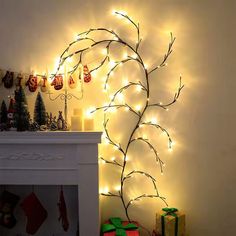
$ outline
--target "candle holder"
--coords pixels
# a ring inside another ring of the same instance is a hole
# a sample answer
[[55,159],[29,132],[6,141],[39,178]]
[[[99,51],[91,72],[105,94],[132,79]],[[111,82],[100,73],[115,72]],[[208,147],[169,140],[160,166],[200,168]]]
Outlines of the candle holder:
[[[68,89],[66,85],[66,80],[65,82],[65,88],[63,90],[64,92],[59,94],[55,97],[52,97],[53,93],[50,91],[47,92],[48,96],[49,94],[49,99],[52,101],[56,101],[58,99],[62,99],[60,100],[64,101],[64,111],[66,127],[68,124],[68,101],[74,98],[77,100],[81,100],[83,97],[83,86],[81,80],[80,83],[80,89],[79,93],[81,93],[81,95],[80,96],[76,96],[76,95],[68,91]],[[67,128],[68,130],[68,127]]]

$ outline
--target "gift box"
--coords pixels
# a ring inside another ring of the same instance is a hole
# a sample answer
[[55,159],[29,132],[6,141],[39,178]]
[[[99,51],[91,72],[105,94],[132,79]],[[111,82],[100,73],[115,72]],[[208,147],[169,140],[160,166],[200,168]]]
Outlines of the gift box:
[[139,232],[138,224],[135,222],[130,223],[127,221],[123,221],[119,218],[117,218],[113,217],[115,218],[110,218],[109,221],[102,225],[101,232],[102,230],[102,236],[138,236],[140,235]]
[[185,229],[185,215],[182,213],[177,210],[179,209],[173,208],[163,208],[161,212],[157,214],[157,221],[156,223],[157,227],[157,231],[161,233],[162,236],[186,236]]

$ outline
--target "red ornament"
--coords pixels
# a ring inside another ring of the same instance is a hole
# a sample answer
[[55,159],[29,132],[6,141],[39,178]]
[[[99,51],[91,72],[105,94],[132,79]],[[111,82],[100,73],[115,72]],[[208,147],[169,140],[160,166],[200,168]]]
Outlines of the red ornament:
[[37,76],[31,75],[30,74],[28,81],[26,82],[26,86],[28,86],[30,92],[35,92],[37,89],[38,84],[38,80]]
[[59,90],[63,88],[63,76],[61,75],[56,75],[54,78],[54,79],[51,84],[52,87],[53,85],[55,90]]
[[89,70],[87,65],[84,65],[83,69],[84,75],[84,82],[88,83],[89,82],[91,81],[91,74]]

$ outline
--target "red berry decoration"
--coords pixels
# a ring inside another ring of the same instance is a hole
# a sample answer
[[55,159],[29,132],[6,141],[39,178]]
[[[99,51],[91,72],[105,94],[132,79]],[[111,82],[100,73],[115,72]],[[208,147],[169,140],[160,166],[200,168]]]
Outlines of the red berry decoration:
[[30,92],[35,92],[37,89],[38,84],[38,80],[37,76],[31,75],[30,74],[28,81],[26,82],[26,86],[28,86]]
[[91,81],[91,74],[89,70],[87,65],[84,65],[83,69],[84,75],[84,82],[88,83],[89,82]]

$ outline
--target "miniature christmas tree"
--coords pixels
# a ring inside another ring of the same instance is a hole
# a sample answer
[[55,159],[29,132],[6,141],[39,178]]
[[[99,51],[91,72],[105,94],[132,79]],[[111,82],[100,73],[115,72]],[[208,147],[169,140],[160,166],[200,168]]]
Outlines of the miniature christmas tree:
[[8,120],[7,125],[8,123],[8,128],[10,129],[14,127],[14,111],[15,113],[14,108],[14,104],[15,102],[13,98],[10,98],[9,106],[8,109],[7,114]]
[[45,106],[40,92],[38,92],[35,104],[34,113],[34,122],[37,122],[39,126],[40,125],[46,125],[47,121]]
[[5,102],[3,99],[1,106],[0,121],[1,124],[7,124],[7,120],[8,120],[7,116],[8,112],[7,111],[7,107]]
[[29,126],[29,122],[30,116],[28,111],[28,107],[24,91],[22,87],[20,86],[19,90],[16,90],[15,93],[15,105],[14,122],[15,126],[17,129],[17,131],[24,131],[28,130]]

